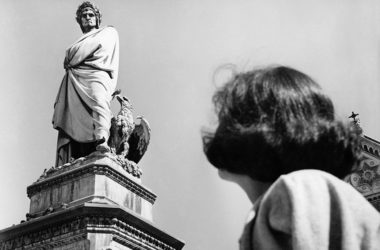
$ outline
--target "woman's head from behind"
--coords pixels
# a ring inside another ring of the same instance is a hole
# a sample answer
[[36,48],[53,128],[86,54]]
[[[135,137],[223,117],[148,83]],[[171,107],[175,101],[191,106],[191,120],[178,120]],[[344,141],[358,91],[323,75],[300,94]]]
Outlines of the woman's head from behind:
[[302,169],[320,169],[341,178],[348,174],[357,162],[358,156],[357,138],[356,134],[343,124],[335,120],[333,104],[329,98],[322,92],[320,87],[308,76],[294,69],[280,66],[257,69],[247,72],[237,74],[214,94],[213,100],[220,125],[213,134],[203,134],[204,149],[209,161],[218,168],[232,173],[247,175],[253,179],[265,182],[273,182],[282,174]]

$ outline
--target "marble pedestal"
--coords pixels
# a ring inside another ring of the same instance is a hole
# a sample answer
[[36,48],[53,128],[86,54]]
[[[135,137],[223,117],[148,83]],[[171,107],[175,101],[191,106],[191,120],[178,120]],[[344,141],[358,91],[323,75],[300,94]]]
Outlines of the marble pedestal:
[[139,176],[134,175],[134,166],[124,167],[111,155],[93,154],[88,157],[78,160],[73,163],[46,171],[39,180],[28,187],[27,192],[30,199],[30,209],[27,215],[28,221],[0,231],[0,250],[11,249],[54,249],[58,250],[79,249],[89,249],[93,250],[104,249],[165,249],[170,250],[181,249],[185,244],[154,226],[152,222],[152,207],[156,198],[154,194],[142,185]]

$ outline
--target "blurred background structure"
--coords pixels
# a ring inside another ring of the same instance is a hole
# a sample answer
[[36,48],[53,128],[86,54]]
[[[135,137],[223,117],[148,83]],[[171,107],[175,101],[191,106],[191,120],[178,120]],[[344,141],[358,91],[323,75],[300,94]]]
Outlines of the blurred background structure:
[[352,112],[352,116],[348,117],[352,119],[351,124],[355,128],[362,133],[360,137],[361,161],[359,165],[352,174],[349,175],[344,179],[353,186],[379,211],[380,211],[380,142],[366,135],[365,134],[360,125],[360,120],[358,117],[359,114]]

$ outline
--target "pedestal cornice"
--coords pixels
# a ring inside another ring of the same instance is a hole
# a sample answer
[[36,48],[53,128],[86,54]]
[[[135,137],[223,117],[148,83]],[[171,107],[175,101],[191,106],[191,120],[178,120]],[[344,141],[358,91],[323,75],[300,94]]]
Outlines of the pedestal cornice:
[[151,223],[138,215],[119,206],[114,206],[106,204],[100,204],[87,203],[35,219],[0,231],[0,249],[33,248],[45,247],[49,249],[55,247],[64,246],[68,244],[84,243],[89,234],[102,234],[110,236],[113,242],[117,242],[132,249],[148,249],[169,250],[182,249],[184,243],[178,240],[156,227]]

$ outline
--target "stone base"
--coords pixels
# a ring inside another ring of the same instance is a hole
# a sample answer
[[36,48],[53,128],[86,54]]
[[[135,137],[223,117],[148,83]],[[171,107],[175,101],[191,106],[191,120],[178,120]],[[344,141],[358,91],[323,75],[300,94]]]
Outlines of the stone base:
[[34,218],[64,209],[88,202],[103,204],[118,205],[122,207],[130,209],[146,219],[152,220],[152,207],[157,196],[140,184],[141,180],[126,171],[121,164],[114,160],[112,156],[97,153],[71,163],[57,169],[47,171],[39,180],[28,187],[27,192],[31,202],[28,218]]
[[67,250],[71,249],[88,250],[102,250],[112,249],[125,250],[129,249],[170,250],[182,249],[185,244],[157,228],[148,221],[134,213],[117,205],[86,203],[80,205],[37,218],[9,228],[0,231],[0,250],[17,249],[44,249]]

